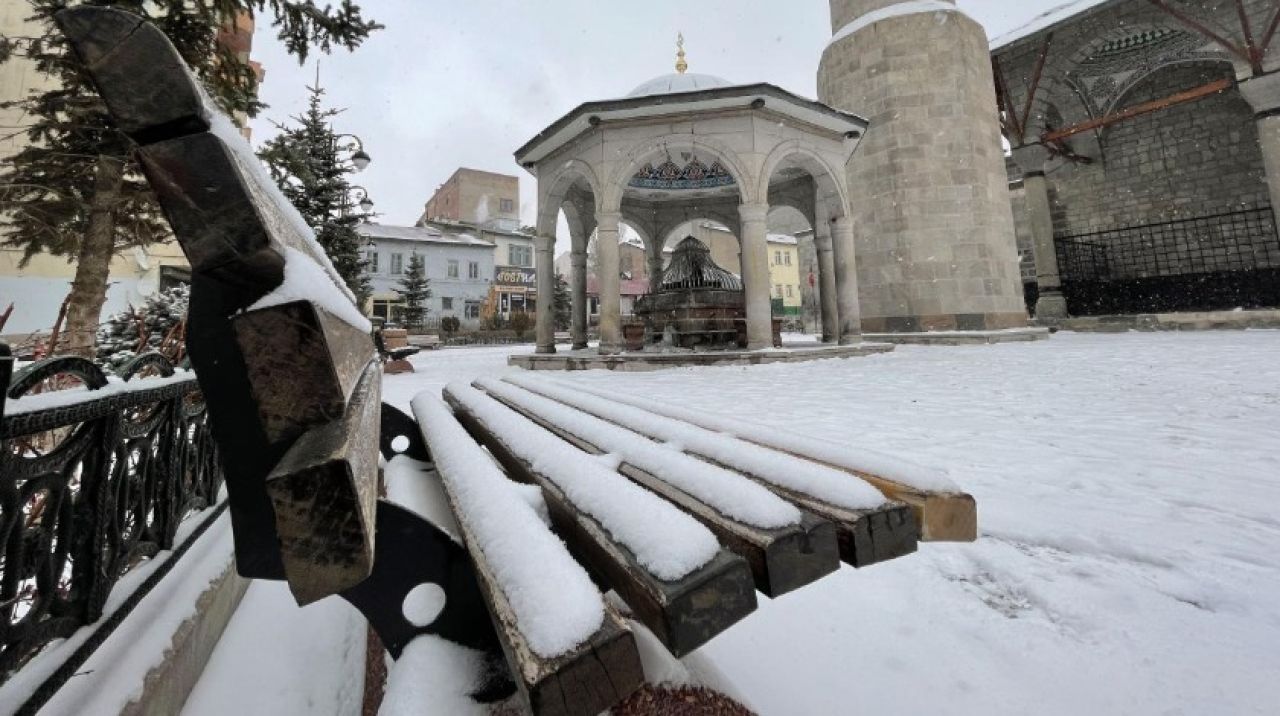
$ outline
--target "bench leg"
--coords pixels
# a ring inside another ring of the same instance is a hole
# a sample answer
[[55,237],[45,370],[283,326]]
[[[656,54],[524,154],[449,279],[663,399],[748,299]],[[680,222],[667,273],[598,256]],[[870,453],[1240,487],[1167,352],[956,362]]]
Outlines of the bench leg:
[[[393,658],[397,658],[410,641],[422,634],[433,634],[458,644],[484,652],[490,664],[506,664],[502,648],[479,587],[473,566],[466,551],[424,518],[385,500],[380,500],[377,506],[377,532],[374,571],[368,579],[340,594],[364,615]],[[433,623],[422,627],[411,624],[403,613],[403,602],[411,589],[428,582],[438,585],[446,595],[445,607]],[[501,700],[515,693],[516,687],[510,675],[500,670],[473,698],[488,702]]]

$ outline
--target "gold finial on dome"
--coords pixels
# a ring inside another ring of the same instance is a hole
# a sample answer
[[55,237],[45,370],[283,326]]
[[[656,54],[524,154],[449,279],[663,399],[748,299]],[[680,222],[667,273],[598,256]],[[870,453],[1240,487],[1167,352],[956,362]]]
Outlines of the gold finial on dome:
[[684,41],[683,34],[679,32],[677,42],[678,51],[677,54],[677,61],[675,66],[678,73],[683,74],[687,71],[688,67],[686,60],[686,54],[684,48]]

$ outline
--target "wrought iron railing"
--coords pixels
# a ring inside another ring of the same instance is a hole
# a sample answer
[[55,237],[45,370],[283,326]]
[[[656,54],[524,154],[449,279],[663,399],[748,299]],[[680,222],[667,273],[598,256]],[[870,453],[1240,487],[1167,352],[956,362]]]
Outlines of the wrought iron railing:
[[[214,505],[223,479],[209,430],[202,397],[193,374],[178,372],[160,355],[147,353],[123,367],[118,378],[109,378],[93,363],[79,358],[54,358],[38,362],[16,373],[0,401],[8,398],[0,425],[0,682],[50,642],[100,619],[109,594],[124,574],[161,551],[173,549],[180,524],[190,513]],[[82,387],[49,391],[73,381],[82,383]]]
[[1197,310],[1274,305],[1280,304],[1280,288],[1275,281],[1280,274],[1280,244],[1272,208],[1262,207],[1199,217],[1054,237],[1063,287],[1073,314],[1126,313],[1172,310]]

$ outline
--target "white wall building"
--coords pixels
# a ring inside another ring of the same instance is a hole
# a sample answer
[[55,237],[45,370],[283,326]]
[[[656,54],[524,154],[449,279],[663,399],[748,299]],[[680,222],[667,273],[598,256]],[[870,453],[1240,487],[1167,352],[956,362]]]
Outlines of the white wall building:
[[367,240],[365,254],[370,263],[372,298],[365,311],[368,315],[394,321],[403,302],[397,290],[414,253],[423,257],[432,297],[427,301],[428,325],[436,325],[440,318],[454,315],[467,327],[478,327],[481,307],[488,295],[495,276],[494,260],[495,244],[468,232],[451,232],[432,227],[401,227],[376,224],[362,224],[357,229]]

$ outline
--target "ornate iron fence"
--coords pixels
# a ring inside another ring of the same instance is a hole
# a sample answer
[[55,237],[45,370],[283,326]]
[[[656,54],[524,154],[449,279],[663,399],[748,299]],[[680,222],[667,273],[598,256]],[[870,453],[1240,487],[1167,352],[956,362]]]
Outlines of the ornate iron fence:
[[[0,425],[0,682],[52,640],[63,638],[101,618],[107,598],[121,576],[162,550],[173,550],[179,526],[188,513],[214,505],[223,480],[195,376],[176,372],[171,364],[159,354],[146,354],[123,367],[118,378],[109,379],[97,366],[81,358],[51,358],[18,371],[1,400],[8,398]],[[37,390],[74,380],[84,383],[81,388],[41,393]]]
[[1238,307],[1280,306],[1280,244],[1272,208],[1264,207],[1200,217],[1055,237],[1064,294],[1072,315],[1226,309]]

